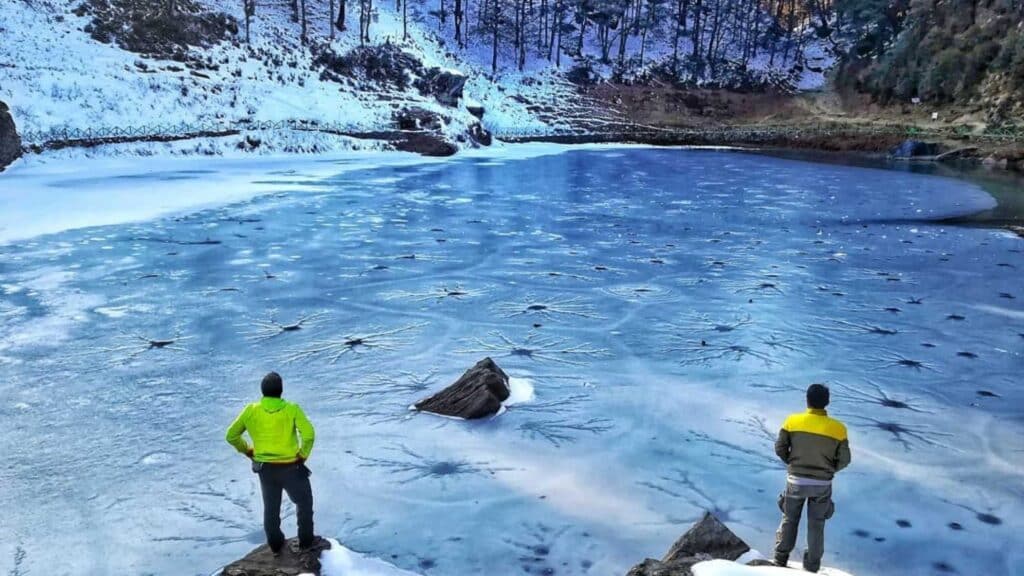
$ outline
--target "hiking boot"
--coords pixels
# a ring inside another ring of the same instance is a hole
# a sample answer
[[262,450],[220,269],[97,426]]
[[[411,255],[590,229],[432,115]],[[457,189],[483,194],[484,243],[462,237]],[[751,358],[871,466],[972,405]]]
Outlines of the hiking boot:
[[288,541],[288,547],[291,552],[295,554],[300,554],[306,552],[319,552],[331,548],[330,542],[319,536],[314,536],[312,542],[308,544],[295,540]]
[[784,557],[776,555],[774,559],[774,565],[780,567],[788,567],[788,557]]
[[820,565],[811,566],[808,562],[808,558],[806,552],[803,559],[803,567],[804,571],[812,573],[816,573],[820,570]]

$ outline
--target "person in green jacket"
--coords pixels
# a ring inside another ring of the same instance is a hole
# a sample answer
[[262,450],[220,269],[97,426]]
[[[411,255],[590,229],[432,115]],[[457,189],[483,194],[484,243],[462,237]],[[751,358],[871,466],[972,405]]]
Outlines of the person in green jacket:
[[775,565],[786,566],[791,552],[795,546],[803,507],[807,503],[807,547],[803,560],[803,569],[809,572],[818,572],[824,551],[824,523],[833,516],[835,508],[832,497],[832,477],[851,463],[851,457],[846,426],[839,421],[829,417],[825,409],[830,400],[830,391],[824,384],[811,384],[806,393],[808,411],[790,415],[781,426],[775,445],[775,453],[787,466],[787,482],[785,491],[779,496],[778,505],[783,517],[776,535]]
[[[263,398],[258,402],[247,405],[226,431],[226,441],[253,461],[253,470],[259,474],[264,510],[264,528],[268,544],[275,556],[280,553],[285,541],[281,528],[280,510],[283,490],[295,505],[298,525],[299,547],[306,550],[314,545],[313,500],[308,468],[305,464],[312,450],[315,436],[314,428],[298,405],[282,400],[283,384],[281,376],[275,372],[270,372],[263,379],[261,385]],[[252,447],[242,436],[246,431],[250,435]]]

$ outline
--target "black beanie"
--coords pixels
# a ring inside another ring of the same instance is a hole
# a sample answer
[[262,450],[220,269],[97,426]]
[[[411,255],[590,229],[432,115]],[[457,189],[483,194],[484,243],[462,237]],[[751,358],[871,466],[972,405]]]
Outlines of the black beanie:
[[275,372],[270,372],[262,379],[261,386],[263,396],[270,397],[280,398],[283,391],[283,382],[281,376]]
[[820,409],[825,409],[828,405],[830,401],[830,392],[828,387],[823,384],[815,383],[808,387],[806,394],[807,404],[809,408]]

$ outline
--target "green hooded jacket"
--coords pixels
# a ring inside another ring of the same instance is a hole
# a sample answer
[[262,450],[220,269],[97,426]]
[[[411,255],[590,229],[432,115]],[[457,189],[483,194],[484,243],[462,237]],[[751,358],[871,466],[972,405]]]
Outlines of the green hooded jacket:
[[[247,431],[253,443],[253,459],[259,462],[270,463],[288,463],[308,459],[314,444],[315,433],[312,425],[298,405],[279,398],[263,397],[260,402],[248,404],[226,431],[226,441],[242,454],[249,455],[250,445],[241,435]],[[298,442],[301,437],[301,448]]]

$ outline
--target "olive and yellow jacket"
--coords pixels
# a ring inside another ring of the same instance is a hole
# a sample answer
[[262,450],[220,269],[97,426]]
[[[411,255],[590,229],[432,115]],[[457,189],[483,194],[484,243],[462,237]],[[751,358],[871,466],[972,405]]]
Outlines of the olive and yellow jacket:
[[787,464],[788,473],[794,476],[822,480],[831,480],[834,474],[850,464],[851,456],[846,428],[844,424],[828,416],[826,410],[816,409],[808,409],[807,411],[790,415],[783,424],[775,444],[775,451],[779,458]]
[[[263,397],[260,402],[248,404],[226,431],[226,441],[242,454],[251,455],[255,461],[267,463],[288,463],[308,459],[314,444],[315,434],[314,428],[300,407],[281,398]],[[253,443],[252,449],[242,436],[247,431]]]

